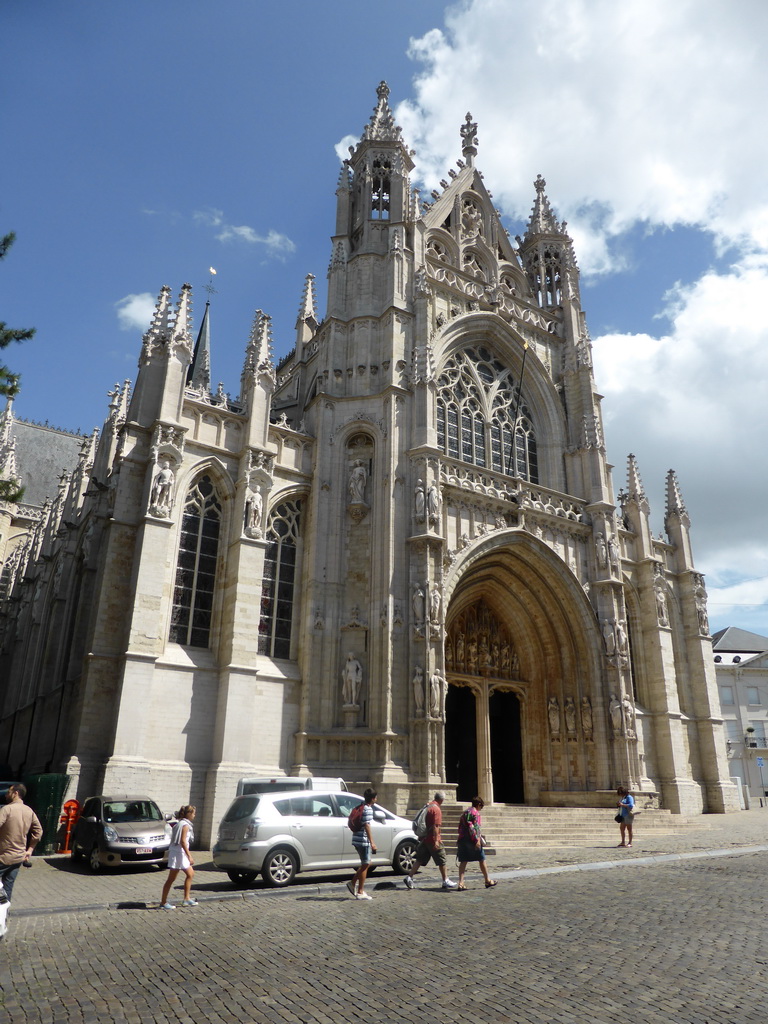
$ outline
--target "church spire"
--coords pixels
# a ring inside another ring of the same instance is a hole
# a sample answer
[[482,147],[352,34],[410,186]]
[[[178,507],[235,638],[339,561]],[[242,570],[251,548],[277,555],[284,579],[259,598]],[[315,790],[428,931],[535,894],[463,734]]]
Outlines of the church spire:
[[681,492],[675,471],[671,469],[667,472],[666,487],[666,497],[665,520],[675,517],[682,520],[684,519],[689,521],[686,507]]
[[539,305],[546,308],[561,306],[569,299],[579,299],[578,268],[571,239],[566,230],[566,221],[559,222],[555,216],[545,191],[546,180],[539,174],[534,183],[536,194],[532,211],[524,236],[517,239],[521,260],[529,278],[534,295]]
[[210,299],[206,303],[203,318],[195,345],[193,359],[187,374],[187,384],[204,394],[209,391],[211,383],[210,362]]
[[628,458],[627,481],[627,495],[630,500],[640,501],[645,499],[645,493],[640,474],[637,460],[634,454],[630,454]]
[[393,114],[388,102],[390,91],[387,81],[381,81],[377,89],[377,95],[378,101],[368,124],[364,130],[362,138],[367,141],[403,141],[401,128],[395,122]]
[[296,323],[297,339],[297,347],[306,344],[314,335],[318,326],[316,301],[314,284],[315,278],[310,272],[306,277]]

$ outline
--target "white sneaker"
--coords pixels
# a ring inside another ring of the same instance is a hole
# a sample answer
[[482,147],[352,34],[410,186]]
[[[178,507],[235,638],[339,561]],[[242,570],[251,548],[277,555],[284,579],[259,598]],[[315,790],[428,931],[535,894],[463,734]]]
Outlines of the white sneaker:
[[406,875],[404,878],[404,884],[407,889],[413,889],[417,886],[411,875]]
[[457,883],[449,879],[445,879],[442,884],[442,888],[448,890],[453,889],[457,887]]
[[175,905],[174,905],[169,902],[168,902],[161,904],[160,909],[167,910],[169,910],[176,909]]
[[358,900],[372,900],[373,897],[368,894],[364,892],[358,892],[355,898]]

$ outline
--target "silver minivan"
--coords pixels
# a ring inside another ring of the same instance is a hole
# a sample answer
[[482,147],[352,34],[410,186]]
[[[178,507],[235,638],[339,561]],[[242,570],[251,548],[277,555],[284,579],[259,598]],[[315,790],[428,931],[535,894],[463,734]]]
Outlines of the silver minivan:
[[[214,866],[226,872],[233,883],[243,885],[251,884],[261,872],[266,885],[276,887],[288,885],[300,872],[357,868],[359,860],[347,822],[351,810],[364,800],[360,795],[337,791],[294,791],[278,793],[247,794],[236,797],[220,823],[218,837],[212,851]],[[418,840],[409,821],[374,803],[373,838],[378,850],[371,860],[372,866],[386,865],[399,874],[407,873],[412,866]]]

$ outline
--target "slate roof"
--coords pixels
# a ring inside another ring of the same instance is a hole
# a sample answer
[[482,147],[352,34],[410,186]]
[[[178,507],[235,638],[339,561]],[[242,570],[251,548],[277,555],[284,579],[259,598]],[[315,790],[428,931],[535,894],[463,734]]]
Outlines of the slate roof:
[[735,627],[728,627],[718,631],[712,637],[714,651],[725,651],[745,653],[760,653],[768,651],[768,637],[757,634]]
[[14,418],[11,428],[11,436],[16,439],[16,466],[20,481],[24,489],[23,505],[42,506],[47,497],[53,498],[57,494],[60,477],[65,470],[72,472],[76,466],[81,447],[86,436]]

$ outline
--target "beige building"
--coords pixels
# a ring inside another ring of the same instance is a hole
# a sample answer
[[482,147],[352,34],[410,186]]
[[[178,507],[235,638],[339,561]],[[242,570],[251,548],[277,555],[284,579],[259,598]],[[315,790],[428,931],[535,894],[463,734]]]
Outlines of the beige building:
[[[12,566],[4,581],[0,755],[17,770],[60,769],[76,775],[81,798],[103,788],[152,792],[164,806],[196,802],[205,842],[244,773],[314,773],[376,783],[383,801],[404,810],[438,783],[466,799],[479,791],[488,802],[589,805],[622,782],[676,812],[727,811],[739,805],[728,771],[702,579],[694,568],[687,513],[673,472],[668,475],[664,540],[651,536],[649,508],[634,457],[616,504],[572,242],[551,208],[539,176],[527,231],[513,243],[501,223],[476,164],[476,126],[468,116],[461,128],[461,158],[426,203],[411,184],[412,155],[393,119],[384,82],[374,112],[339,175],[325,317],[318,320],[311,274],[302,295],[293,352],[274,365],[269,315],[257,310],[236,400],[210,390],[208,310],[194,344],[187,284],[175,303],[164,287],[142,345],[136,381],[115,392],[101,436],[89,443],[26,543],[0,546]],[[0,511],[0,544],[13,532],[16,509]]]

